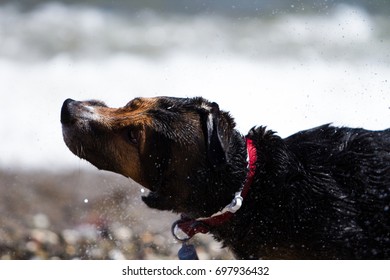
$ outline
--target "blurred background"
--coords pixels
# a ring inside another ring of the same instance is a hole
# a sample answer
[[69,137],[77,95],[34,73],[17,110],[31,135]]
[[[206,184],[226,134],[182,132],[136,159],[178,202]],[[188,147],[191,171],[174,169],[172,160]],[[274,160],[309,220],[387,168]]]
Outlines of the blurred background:
[[[373,129],[390,128],[390,2],[386,0],[317,0],[275,1],[257,0],[246,1],[228,0],[102,1],[55,1],[0,1],[0,259],[66,258],[99,259],[148,259],[175,258],[179,246],[170,234],[170,227],[177,215],[146,209],[139,198],[145,190],[128,179],[93,168],[90,164],[75,157],[63,143],[59,118],[61,105],[66,98],[103,100],[111,107],[122,106],[135,97],[165,95],[183,97],[202,96],[218,103],[222,109],[231,112],[244,135],[253,125],[266,125],[284,138],[295,132],[325,123]],[[201,258],[231,259],[230,253],[205,235],[195,240]]]

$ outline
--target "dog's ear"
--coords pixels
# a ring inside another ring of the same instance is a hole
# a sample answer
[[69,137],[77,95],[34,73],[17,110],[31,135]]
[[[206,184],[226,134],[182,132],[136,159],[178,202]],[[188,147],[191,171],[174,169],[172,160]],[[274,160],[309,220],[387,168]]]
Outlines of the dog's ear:
[[204,126],[206,143],[207,157],[212,167],[218,169],[224,166],[227,160],[225,148],[223,144],[222,137],[223,137],[220,131],[219,125],[220,117],[220,111],[219,107],[217,103],[211,103],[207,111],[207,118],[205,118],[205,122]]

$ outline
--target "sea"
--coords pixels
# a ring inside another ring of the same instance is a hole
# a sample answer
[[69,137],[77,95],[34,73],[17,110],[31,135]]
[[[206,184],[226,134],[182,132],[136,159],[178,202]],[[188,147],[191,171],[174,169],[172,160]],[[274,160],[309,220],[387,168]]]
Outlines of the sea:
[[218,103],[221,109],[230,112],[235,119],[239,130],[245,135],[251,127],[262,125],[277,132],[283,138],[296,132],[326,123],[377,130],[390,128],[390,1],[335,1],[327,0],[305,1],[232,1],[181,1],[177,0],[165,1],[27,1],[0,1],[0,169],[7,170],[36,169],[55,170],[91,168],[89,163],[80,160],[69,151],[63,141],[60,120],[61,105],[66,98],[103,100],[110,106],[119,108],[135,97],[165,96],[188,97],[200,96]]

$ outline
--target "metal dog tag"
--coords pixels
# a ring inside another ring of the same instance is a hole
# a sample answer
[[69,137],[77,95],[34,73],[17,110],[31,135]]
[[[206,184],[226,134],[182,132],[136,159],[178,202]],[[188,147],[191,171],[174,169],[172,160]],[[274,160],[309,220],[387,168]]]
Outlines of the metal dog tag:
[[182,246],[178,252],[178,256],[179,260],[199,260],[198,256],[195,249],[194,245],[190,244],[187,244],[185,241],[184,243],[183,241]]

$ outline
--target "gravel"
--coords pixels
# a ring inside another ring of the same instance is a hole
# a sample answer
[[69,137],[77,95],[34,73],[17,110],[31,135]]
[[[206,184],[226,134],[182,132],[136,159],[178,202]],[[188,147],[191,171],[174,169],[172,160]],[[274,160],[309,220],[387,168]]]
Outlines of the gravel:
[[[146,207],[140,199],[144,191],[141,187],[130,180],[108,172],[79,170],[63,172],[35,171],[18,171],[0,170],[0,259],[139,259],[177,259],[177,253],[181,245],[172,236],[170,232],[171,225],[179,216],[168,212],[157,211]],[[193,243],[196,247],[200,259],[232,259],[229,251],[223,248],[208,235],[199,235],[194,238]]]

